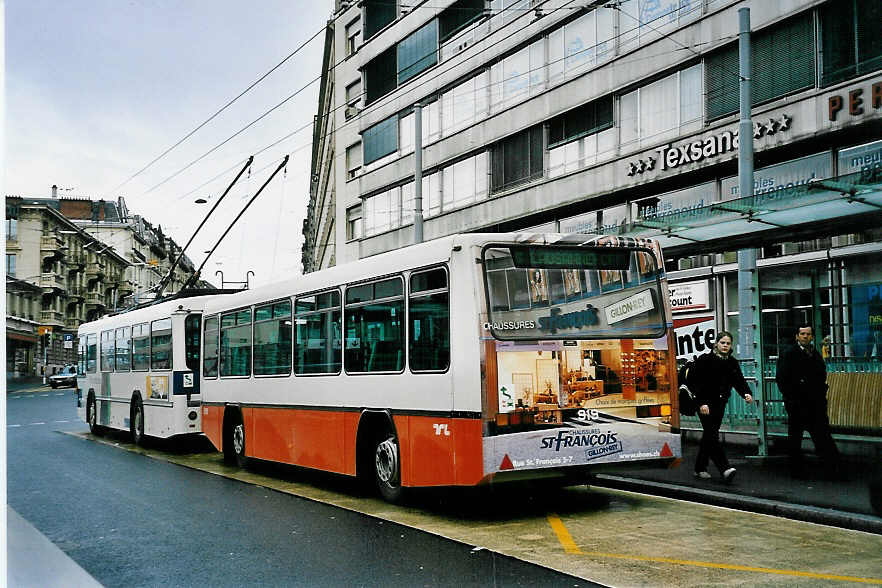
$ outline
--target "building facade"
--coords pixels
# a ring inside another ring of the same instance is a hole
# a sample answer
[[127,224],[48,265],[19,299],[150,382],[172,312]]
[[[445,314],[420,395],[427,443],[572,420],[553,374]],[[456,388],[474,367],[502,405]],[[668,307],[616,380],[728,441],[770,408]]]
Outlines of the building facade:
[[[117,202],[92,201],[87,199],[59,199],[53,186],[53,198],[25,198],[7,195],[4,228],[6,240],[6,310],[7,374],[13,376],[34,376],[51,375],[65,366],[76,362],[76,335],[80,324],[155,298],[157,284],[180,252],[180,247],[140,217],[129,217],[122,199]],[[178,291],[194,271],[192,262],[184,256],[164,292],[170,294]],[[196,287],[212,287],[201,280]]]
[[[882,355],[882,160],[882,44],[878,33],[882,4],[874,0],[632,0],[584,3],[528,0],[463,0],[406,4],[367,0],[338,3],[327,30],[334,47],[325,53],[323,95],[317,117],[313,178],[329,178],[327,184],[312,184],[311,203],[334,194],[334,231],[305,231],[305,272],[410,245],[414,237],[414,105],[421,109],[423,232],[426,240],[458,232],[518,230],[601,233],[656,237],[664,247],[681,357],[703,351],[708,331],[738,331],[738,251],[752,251],[757,257],[758,354],[771,366],[798,324],[811,323],[826,356],[849,370],[877,369]],[[738,10],[750,8],[754,194],[738,194],[739,99]],[[324,209],[312,206],[305,227],[328,226]]]

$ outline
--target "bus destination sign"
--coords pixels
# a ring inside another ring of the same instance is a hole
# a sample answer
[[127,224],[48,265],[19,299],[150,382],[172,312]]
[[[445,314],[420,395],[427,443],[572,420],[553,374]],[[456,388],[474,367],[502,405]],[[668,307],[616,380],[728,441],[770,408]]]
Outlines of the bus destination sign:
[[631,251],[626,249],[600,248],[582,248],[538,246],[517,246],[509,248],[514,266],[520,268],[553,269],[586,269],[609,270],[627,270],[629,267]]

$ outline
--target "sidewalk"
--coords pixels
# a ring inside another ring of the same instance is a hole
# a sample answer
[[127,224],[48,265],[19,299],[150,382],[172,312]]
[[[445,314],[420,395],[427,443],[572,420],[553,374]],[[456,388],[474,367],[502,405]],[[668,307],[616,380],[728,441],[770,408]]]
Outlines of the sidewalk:
[[[9,393],[19,391],[25,389],[29,389],[37,387],[44,386],[41,376],[35,376],[13,377],[7,374],[6,383],[6,392]],[[44,385],[47,389],[49,388],[48,383]]]
[[73,560],[8,505],[6,509],[7,519],[7,564],[6,577],[7,585],[12,588],[38,586],[48,588],[56,587],[75,588],[89,588],[102,586],[93,577],[86,572]]
[[870,496],[871,478],[874,477],[877,506],[882,490],[882,466],[877,459],[844,457],[845,479],[835,479],[827,474],[811,455],[807,456],[807,464],[813,473],[805,480],[791,478],[786,457],[776,456],[761,458],[749,456],[756,450],[746,446],[727,444],[726,451],[732,466],[738,470],[732,484],[725,484],[713,466],[708,470],[714,477],[709,480],[696,479],[693,474],[693,467],[698,448],[697,442],[688,441],[683,444],[683,460],[679,467],[668,469],[625,469],[615,474],[598,474],[595,485],[663,496],[857,530],[882,534],[882,513],[874,512]]

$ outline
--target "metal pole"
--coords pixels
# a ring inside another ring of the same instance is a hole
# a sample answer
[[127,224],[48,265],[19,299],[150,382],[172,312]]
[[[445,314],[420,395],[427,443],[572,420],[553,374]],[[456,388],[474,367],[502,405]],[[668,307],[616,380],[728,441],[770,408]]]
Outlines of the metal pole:
[[415,179],[414,192],[414,244],[423,242],[422,185],[422,127],[421,112],[422,108],[420,103],[414,104],[414,122],[415,134],[414,157],[414,175]]
[[[762,360],[763,350],[758,345],[760,323],[759,286],[757,267],[757,251],[754,247],[738,250],[739,358],[753,360],[753,370],[756,378],[755,394],[759,421],[758,428],[758,455],[767,456],[766,433],[764,413],[764,364]],[[751,117],[751,89],[750,9],[745,7],[738,10],[739,22],[739,95],[740,109],[739,132],[739,195],[741,199],[754,197],[753,127]]]

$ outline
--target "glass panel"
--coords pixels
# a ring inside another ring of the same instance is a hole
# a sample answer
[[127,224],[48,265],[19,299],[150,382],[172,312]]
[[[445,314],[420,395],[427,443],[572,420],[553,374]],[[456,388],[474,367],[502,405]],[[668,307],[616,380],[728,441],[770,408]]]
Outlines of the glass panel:
[[86,372],[95,373],[97,368],[97,355],[98,351],[97,342],[97,334],[91,334],[87,336]]
[[292,326],[290,318],[279,318],[256,323],[254,327],[254,374],[259,375],[273,375],[286,374],[290,373],[291,361]]
[[198,371],[199,367],[201,343],[201,315],[190,315],[185,320],[185,359],[187,368],[194,372]]
[[400,299],[351,308],[347,307],[346,320],[346,344],[345,359],[347,372],[378,372],[401,371],[404,367],[404,299]]
[[[449,296],[447,292],[411,298],[410,305],[410,333],[409,352],[411,371],[435,371],[448,369],[450,359],[449,302]],[[444,270],[437,270],[431,273],[444,274]]]
[[151,325],[151,368],[154,370],[166,370],[172,368],[172,329],[171,318],[154,321]]
[[115,358],[116,366],[116,371],[121,372],[127,372],[131,370],[131,346],[130,327],[116,329]]
[[218,372],[218,321],[217,317],[205,318],[205,338],[203,348],[203,375],[206,377],[216,377]]
[[295,357],[294,369],[296,374],[339,373],[341,366],[341,310],[337,307],[320,312],[296,316]]
[[434,19],[398,43],[397,50],[398,84],[402,84],[414,76],[437,63],[438,59],[438,19]]

